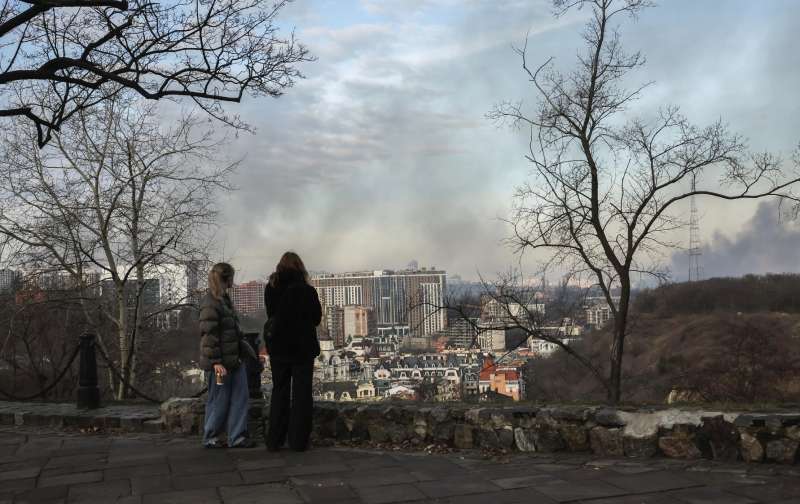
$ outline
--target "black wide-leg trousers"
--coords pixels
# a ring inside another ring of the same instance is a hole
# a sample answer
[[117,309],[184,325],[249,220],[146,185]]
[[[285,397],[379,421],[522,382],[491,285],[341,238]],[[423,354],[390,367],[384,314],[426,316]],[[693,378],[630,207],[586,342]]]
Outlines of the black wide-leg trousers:
[[288,362],[274,359],[270,359],[273,384],[272,394],[270,404],[269,429],[267,439],[268,448],[277,449],[283,446],[288,436],[289,445],[293,450],[302,451],[307,448],[312,426],[313,399],[312,394],[313,360],[301,363]]

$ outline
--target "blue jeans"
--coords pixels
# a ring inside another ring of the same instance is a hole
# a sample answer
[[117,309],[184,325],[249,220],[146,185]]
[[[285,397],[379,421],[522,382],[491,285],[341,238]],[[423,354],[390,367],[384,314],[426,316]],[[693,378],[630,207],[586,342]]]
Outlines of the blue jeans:
[[213,371],[207,373],[208,391],[208,396],[205,414],[205,420],[203,440],[204,445],[221,443],[218,438],[227,425],[227,434],[228,446],[234,446],[248,439],[249,392],[245,365],[241,364],[238,368],[226,374],[224,384],[218,386]]

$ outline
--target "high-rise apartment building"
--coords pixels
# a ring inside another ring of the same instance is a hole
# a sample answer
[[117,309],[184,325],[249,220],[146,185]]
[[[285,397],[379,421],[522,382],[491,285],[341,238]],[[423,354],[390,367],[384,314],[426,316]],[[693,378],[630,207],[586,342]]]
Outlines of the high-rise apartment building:
[[21,277],[20,272],[9,269],[0,269],[0,294],[13,294],[20,287]]
[[265,308],[264,299],[264,292],[266,285],[264,282],[256,281],[251,281],[231,287],[228,292],[234,306],[239,313],[249,315],[254,315],[264,313]]
[[208,273],[212,266],[211,261],[201,260],[191,261],[186,264],[186,282],[188,302],[195,304],[199,304],[200,300],[208,287]]
[[345,343],[344,312],[344,308],[337,306],[327,306],[323,305],[323,320],[321,325],[325,327],[320,329],[327,334],[329,339],[333,341],[335,348],[340,348],[344,347]]
[[442,330],[446,327],[446,313],[442,308],[446,286],[446,271],[431,269],[397,271],[385,270],[336,274],[322,274],[313,276],[311,282],[318,292],[323,306],[339,306],[358,305],[373,308],[378,327],[398,325],[408,325],[414,336],[426,336]]
[[499,299],[492,296],[483,295],[481,301],[481,319],[485,321],[505,322],[510,324],[529,325],[537,325],[543,322],[545,314],[545,304],[534,302],[520,303],[519,300],[513,301],[511,300]]
[[479,329],[477,337],[479,348],[484,351],[492,353],[505,351],[506,347],[506,330],[489,323],[481,322],[479,325]]
[[448,321],[448,327],[442,333],[447,339],[447,343],[451,348],[468,349],[480,346],[477,338],[478,334],[478,318],[465,319],[461,317],[457,317]]
[[345,338],[359,339],[377,335],[377,327],[375,314],[373,308],[362,306],[345,306],[343,309]]

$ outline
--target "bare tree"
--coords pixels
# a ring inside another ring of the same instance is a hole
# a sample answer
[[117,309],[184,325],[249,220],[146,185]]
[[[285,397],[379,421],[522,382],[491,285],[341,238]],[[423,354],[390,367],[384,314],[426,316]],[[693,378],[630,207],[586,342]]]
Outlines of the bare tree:
[[[101,303],[101,317],[86,317],[100,325],[110,321],[116,330],[122,380],[135,384],[138,347],[143,326],[159,314],[183,304],[188,291],[164,299],[165,285],[154,286],[150,278],[166,279],[174,270],[204,257],[216,215],[215,194],[229,188],[228,177],[236,164],[220,165],[211,155],[220,143],[209,130],[199,131],[196,117],[187,114],[173,127],[161,127],[154,104],[145,105],[130,95],[120,94],[90,110],[83,110],[60,131],[54,133],[54,142],[41,150],[26,148],[34,129],[25,124],[18,125],[4,144],[7,159],[0,173],[8,197],[0,215],[0,232],[28,246],[28,265],[67,273],[86,299],[93,299],[99,291],[109,303]],[[117,394],[122,399],[127,387],[120,382]],[[144,296],[156,297],[145,306]],[[100,341],[105,351],[109,342]]]
[[[523,346],[543,343],[560,350],[574,359],[590,373],[606,390],[609,385],[598,364],[579,352],[573,345],[578,335],[570,333],[571,325],[565,325],[564,317],[553,318],[545,313],[544,300],[539,298],[542,292],[525,284],[523,274],[513,271],[500,276],[494,281],[480,279],[481,293],[470,293],[466,295],[455,293],[446,297],[444,305],[437,308],[448,310],[450,320],[462,320],[473,335],[472,348],[488,349],[493,334],[512,335],[512,342],[501,351],[496,351],[495,367]],[[571,299],[561,299],[561,311],[571,314],[579,309],[583,296],[568,296],[561,292],[557,296]],[[547,354],[538,350],[537,355]]]
[[741,137],[730,133],[721,121],[706,127],[693,126],[675,107],[665,108],[653,117],[629,119],[625,111],[648,86],[626,89],[627,76],[645,63],[641,54],[624,52],[616,22],[627,16],[634,18],[652,3],[646,0],[553,0],[558,15],[573,9],[589,8],[592,12],[583,35],[586,53],[579,55],[575,70],[565,74],[554,68],[552,57],[536,68],[529,65],[527,45],[519,50],[524,72],[540,98],[537,109],[528,112],[521,102],[499,104],[487,115],[491,118],[528,130],[530,141],[527,159],[533,166],[532,180],[518,188],[515,197],[515,209],[510,221],[514,230],[511,241],[518,251],[544,250],[551,254],[546,266],[590,278],[601,290],[611,310],[613,324],[608,385],[608,401],[619,402],[621,394],[621,370],[629,319],[632,275],[648,275],[664,280],[666,271],[658,266],[662,252],[678,245],[671,240],[675,231],[685,226],[681,205],[694,196],[733,200],[773,197],[797,201],[791,189],[800,180],[796,169],[787,168],[779,157],[768,154],[749,155]]
[[226,115],[221,106],[222,102],[239,102],[246,93],[278,97],[301,75],[295,65],[312,59],[304,46],[295,41],[294,34],[282,39],[275,24],[276,16],[292,0],[182,0],[159,2],[142,0],[6,0],[0,9],[0,116],[26,118],[36,126],[38,145],[43,147],[70,117],[102,102],[123,89],[133,90],[146,99],[189,97],[213,116],[231,124],[242,126],[236,118]]

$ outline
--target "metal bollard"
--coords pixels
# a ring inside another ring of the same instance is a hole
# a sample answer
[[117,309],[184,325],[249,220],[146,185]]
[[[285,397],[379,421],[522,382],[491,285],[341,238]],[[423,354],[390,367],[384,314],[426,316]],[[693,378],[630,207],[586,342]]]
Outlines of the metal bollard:
[[87,333],[80,336],[80,356],[79,379],[77,406],[78,409],[95,409],[100,407],[95,344],[95,334]]
[[[259,360],[248,356],[245,361],[249,393],[250,399],[260,399],[264,397],[261,390],[261,377],[264,367]],[[259,341],[260,333],[256,332],[244,333],[244,338],[249,345],[258,353]]]

